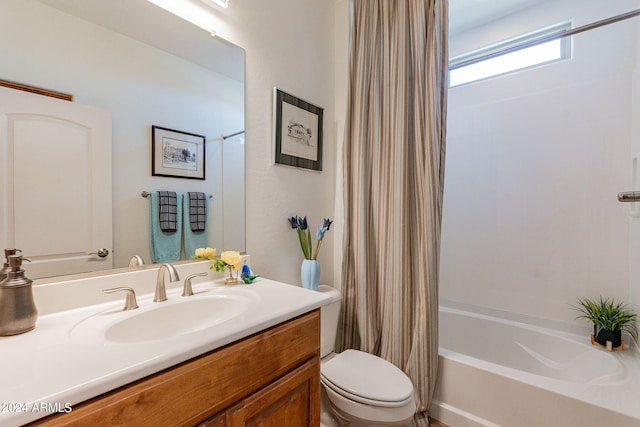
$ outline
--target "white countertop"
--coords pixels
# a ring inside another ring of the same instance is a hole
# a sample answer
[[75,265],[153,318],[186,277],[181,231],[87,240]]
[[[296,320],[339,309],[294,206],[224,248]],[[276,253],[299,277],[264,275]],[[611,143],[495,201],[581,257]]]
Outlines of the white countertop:
[[[46,314],[39,317],[34,331],[15,336],[0,338],[0,426],[20,425],[56,412],[64,411],[76,404],[260,331],[310,311],[327,303],[329,298],[321,293],[261,278],[252,285],[225,286],[220,279],[194,284],[194,297],[180,297],[181,289],[167,290],[169,301],[161,303],[152,303],[152,294],[138,295],[138,303],[142,312],[158,304],[169,304],[181,298],[196,298],[228,290],[246,294],[251,302],[250,309],[239,316],[209,328],[171,338],[131,343],[116,343],[102,338],[102,327],[120,315],[126,316],[128,312],[118,312],[124,301],[123,294],[115,301]],[[111,313],[102,320],[96,317],[96,313]],[[93,336],[92,327],[98,325]]]

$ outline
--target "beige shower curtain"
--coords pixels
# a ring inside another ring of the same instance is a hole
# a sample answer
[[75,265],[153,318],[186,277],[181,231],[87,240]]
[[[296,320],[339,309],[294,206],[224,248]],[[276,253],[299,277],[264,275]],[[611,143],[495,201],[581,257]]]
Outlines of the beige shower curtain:
[[435,386],[438,353],[437,288],[444,165],[447,86],[447,60],[448,0],[354,0],[350,53],[350,82],[344,154],[345,238],[342,289],[345,296],[341,348],[356,348],[381,356],[404,370],[413,381],[419,403],[414,425],[428,425],[427,412]]

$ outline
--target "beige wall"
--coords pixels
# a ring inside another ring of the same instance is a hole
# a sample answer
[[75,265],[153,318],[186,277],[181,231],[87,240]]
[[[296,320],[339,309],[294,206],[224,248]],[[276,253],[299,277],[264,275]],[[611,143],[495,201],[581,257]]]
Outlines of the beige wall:
[[[300,284],[300,265],[303,258],[296,235],[287,222],[287,217],[294,215],[308,216],[313,233],[324,217],[334,218],[334,198],[336,163],[336,116],[334,90],[335,77],[334,18],[335,2],[323,0],[271,0],[267,1],[231,1],[229,7],[221,16],[219,35],[246,49],[246,170],[247,202],[247,250],[251,255],[253,269],[263,276],[295,284]],[[272,165],[272,93],[274,85],[324,109],[324,170],[319,173],[288,167]],[[321,282],[329,283],[333,282],[334,260],[334,235],[327,234],[319,257],[321,264]],[[336,222],[330,233],[343,225]]]

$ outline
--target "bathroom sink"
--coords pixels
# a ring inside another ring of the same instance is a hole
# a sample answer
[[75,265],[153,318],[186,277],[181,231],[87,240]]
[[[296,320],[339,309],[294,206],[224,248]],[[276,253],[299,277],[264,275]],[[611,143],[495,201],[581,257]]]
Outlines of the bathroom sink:
[[165,339],[202,330],[234,318],[245,312],[249,306],[242,300],[223,297],[208,297],[188,300],[179,303],[166,305],[159,303],[157,308],[135,314],[111,325],[105,330],[104,335],[106,339],[113,342],[128,343]]
[[228,289],[223,288],[199,293],[189,297],[183,297],[179,295],[170,295],[167,301],[157,303],[142,299],[139,303],[140,308],[124,312],[120,305],[103,310],[84,319],[71,328],[70,335],[82,339],[86,342],[121,343],[128,343],[132,344],[170,339],[208,329],[240,317],[261,300],[253,291]]

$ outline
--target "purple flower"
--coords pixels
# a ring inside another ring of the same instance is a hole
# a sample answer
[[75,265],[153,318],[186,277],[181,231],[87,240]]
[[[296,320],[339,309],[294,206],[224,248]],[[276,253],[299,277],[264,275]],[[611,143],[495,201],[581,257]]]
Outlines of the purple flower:
[[315,251],[312,240],[312,236],[308,226],[307,217],[292,216],[294,217],[287,218],[291,226],[291,228],[296,230],[302,251],[305,259],[317,259],[317,258],[325,232],[329,230],[333,221],[327,218],[324,219],[322,226],[318,228],[315,236],[317,242],[315,246]]
[[307,229],[308,227],[307,221],[307,217],[306,216],[303,218],[298,218],[298,227],[303,231]]

